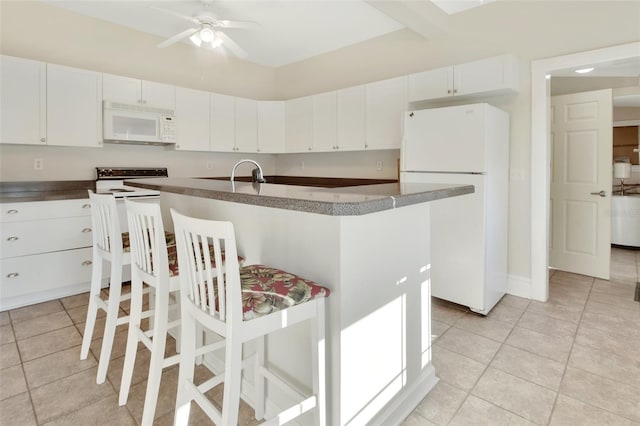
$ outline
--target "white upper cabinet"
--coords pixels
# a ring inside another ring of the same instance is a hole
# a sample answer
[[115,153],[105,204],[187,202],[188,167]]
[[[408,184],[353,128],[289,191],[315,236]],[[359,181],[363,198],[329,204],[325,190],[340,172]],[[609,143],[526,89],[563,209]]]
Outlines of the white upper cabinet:
[[23,144],[35,144],[39,145],[46,144],[46,63],[3,55],[0,59],[0,86],[2,93],[0,97],[0,143]]
[[413,74],[409,76],[409,102],[444,98],[452,96],[466,96],[470,97],[514,93],[519,91],[518,67],[517,58],[511,55],[503,55],[477,61]]
[[118,101],[131,104],[144,104],[152,107],[174,109],[175,107],[175,86],[168,85],[154,82],[109,74],[104,73],[103,76],[103,95],[105,100],[114,101]]
[[229,152],[236,151],[235,136],[235,97],[214,93],[210,93],[210,100],[211,126],[211,141],[210,145],[212,151],[225,152]]
[[407,77],[403,76],[372,83],[366,85],[366,149],[399,149],[402,135],[402,121],[403,114],[407,109]]
[[366,86],[362,85],[339,90],[337,93],[337,146],[339,150],[363,150],[366,146]]
[[313,128],[314,104],[312,96],[299,98],[285,101],[285,130],[286,152],[308,152],[313,150]]
[[285,152],[285,102],[281,101],[258,101],[258,151],[264,153],[280,153]]
[[338,149],[337,134],[337,92],[333,91],[313,96],[313,147],[316,152],[327,152]]
[[457,95],[484,94],[490,93],[495,94],[514,92],[518,92],[518,74],[517,59],[511,55],[500,56],[458,65],[454,69],[454,84]]
[[408,76],[409,94],[408,101],[418,101],[422,100],[444,98],[453,95],[454,68],[452,66],[425,71]]
[[238,151],[243,152],[258,152],[258,110],[257,106],[258,102],[256,100],[241,98],[235,98],[235,110],[236,116],[235,123],[235,127],[236,140],[235,144]]
[[52,64],[47,64],[47,145],[94,147],[102,146],[102,73]]
[[176,150],[193,151],[210,151],[210,97],[208,92],[178,87],[176,89],[176,106],[175,111],[177,123],[176,146]]

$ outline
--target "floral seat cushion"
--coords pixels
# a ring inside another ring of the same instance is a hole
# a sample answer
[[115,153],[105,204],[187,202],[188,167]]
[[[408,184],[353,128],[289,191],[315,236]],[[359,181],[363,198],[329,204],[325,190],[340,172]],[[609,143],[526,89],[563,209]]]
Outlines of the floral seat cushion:
[[256,318],[309,301],[316,298],[329,296],[330,290],[302,277],[274,268],[262,265],[253,265],[240,268],[240,275],[242,290],[243,316],[244,320],[250,320]]
[[[170,232],[165,232],[165,238],[167,247],[175,247],[176,243],[175,234]],[[126,252],[130,252],[130,237],[128,232],[124,232],[123,234],[122,232],[123,251]]]

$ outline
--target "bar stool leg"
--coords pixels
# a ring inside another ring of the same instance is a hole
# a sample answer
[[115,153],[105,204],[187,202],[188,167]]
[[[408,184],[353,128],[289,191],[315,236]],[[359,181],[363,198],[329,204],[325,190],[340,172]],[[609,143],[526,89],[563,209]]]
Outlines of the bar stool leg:
[[149,371],[141,426],[152,425],[156,408],[163,368],[164,356],[166,344],[168,319],[168,307],[169,301],[168,292],[158,291],[155,296],[154,323]]
[[181,320],[181,342],[182,352],[180,353],[179,374],[179,379],[177,388],[176,407],[174,422],[174,426],[187,426],[189,418],[192,397],[187,389],[188,383],[193,383],[194,375],[194,364],[197,335],[197,330],[196,322],[188,309],[183,309]]
[[232,336],[227,336],[227,341],[225,351],[225,372],[222,411],[222,419],[221,423],[224,425],[236,425],[238,421],[239,405],[241,382],[242,360],[242,344],[240,339],[234,340]]
[[317,425],[323,425],[327,424],[326,413],[326,381],[325,377],[326,373],[326,347],[324,315],[325,312],[324,299],[319,299],[315,301],[316,305],[316,316],[310,320],[311,329],[312,361],[312,380],[313,392],[316,397],[316,410],[314,410],[315,421]]
[[82,344],[80,359],[84,360],[87,358],[91,343],[95,325],[98,309],[98,299],[100,298],[103,261],[99,256],[94,256],[93,259],[91,286],[88,310],[86,320]]
[[254,370],[254,403],[255,419],[260,420],[264,419],[265,403],[265,379],[261,370],[264,365],[265,343],[265,339],[263,335],[255,340],[256,348]]
[[138,339],[137,333],[140,328],[142,309],[142,283],[140,279],[134,271],[132,270],[130,314],[128,336],[122,376],[119,397],[119,405],[126,405],[129,393],[137,351]]
[[116,330],[119,310],[120,306],[120,301],[122,281],[122,266],[121,262],[114,262],[112,259],[111,264],[109,295],[107,313],[101,350],[98,368],[97,379],[98,384],[104,383],[106,376],[110,360],[114,338]]

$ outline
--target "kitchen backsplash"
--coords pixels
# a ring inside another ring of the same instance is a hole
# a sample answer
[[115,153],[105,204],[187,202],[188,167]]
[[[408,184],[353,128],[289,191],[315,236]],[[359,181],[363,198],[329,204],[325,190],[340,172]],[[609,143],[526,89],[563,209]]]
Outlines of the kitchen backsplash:
[[[129,167],[167,167],[171,177],[200,177],[229,176],[233,165],[240,159],[249,158],[259,162],[266,175],[274,174],[295,176],[348,177],[391,179],[397,176],[397,160],[400,150],[389,150],[361,152],[294,154],[244,154],[174,151],[171,147],[124,145],[106,145],[102,148],[48,147],[20,145],[0,145],[0,181],[95,180],[95,167],[106,166]],[[250,175],[250,166],[239,166],[239,175]],[[33,168],[37,160],[42,166],[41,171]]]

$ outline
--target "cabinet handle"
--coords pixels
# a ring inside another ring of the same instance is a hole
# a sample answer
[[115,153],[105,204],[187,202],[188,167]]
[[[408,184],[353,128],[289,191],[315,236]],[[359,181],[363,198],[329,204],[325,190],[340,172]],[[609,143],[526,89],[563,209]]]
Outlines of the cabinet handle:
[[258,147],[257,152],[260,152],[260,149]]
[[84,209],[89,209],[91,208],[91,204],[83,204],[82,207]]
[[367,148],[368,148],[368,144],[365,144],[364,147]]
[[8,278],[15,278],[19,276],[19,273],[15,272],[11,273],[10,273],[5,276]]
[[87,266],[92,265],[92,261],[90,260],[86,260],[82,262],[82,266]]
[[7,211],[7,214],[17,214],[18,212],[18,210],[12,209],[11,209]]
[[82,233],[87,233],[92,232],[92,229],[90,228],[84,228],[82,231]]
[[46,142],[46,138],[42,137],[44,138],[42,138],[39,140],[43,143]]
[[447,90],[447,94],[451,94],[453,92],[450,90],[451,89]]
[[10,236],[12,237],[8,237],[7,240],[8,241],[17,241],[19,238],[15,236]]
[[310,151],[313,149],[310,147],[308,147],[308,150]]
[[454,89],[453,92],[454,94],[457,93],[457,89]]

